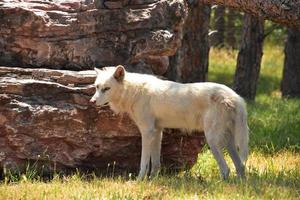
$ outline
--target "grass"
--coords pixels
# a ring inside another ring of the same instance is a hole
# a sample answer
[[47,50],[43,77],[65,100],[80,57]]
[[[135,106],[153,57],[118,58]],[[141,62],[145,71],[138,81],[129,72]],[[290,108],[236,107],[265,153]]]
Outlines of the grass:
[[[0,199],[300,199],[300,99],[291,100],[281,99],[279,90],[283,61],[283,51],[281,47],[266,45],[259,82],[256,101],[248,103],[249,125],[251,130],[250,141],[251,152],[247,164],[247,180],[239,180],[235,178],[234,167],[227,154],[226,156],[232,172],[228,181],[221,181],[216,163],[207,147],[199,154],[198,160],[194,167],[190,170],[171,175],[162,175],[151,180],[139,182],[130,177],[97,177],[92,175],[88,179],[86,174],[77,173],[73,175],[60,177],[55,175],[53,179],[46,181],[41,181],[36,175],[36,170],[30,170],[24,174],[10,175],[10,178],[16,176],[15,181],[9,182],[4,180],[0,185]],[[211,50],[209,80],[231,85],[237,52],[214,49]]]

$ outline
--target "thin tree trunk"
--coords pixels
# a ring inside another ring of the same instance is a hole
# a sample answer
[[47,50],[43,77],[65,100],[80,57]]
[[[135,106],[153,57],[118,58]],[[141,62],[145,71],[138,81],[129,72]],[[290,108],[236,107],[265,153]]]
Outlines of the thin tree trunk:
[[170,70],[167,75],[169,79],[180,82],[193,82],[206,81],[207,77],[208,67],[208,57],[209,53],[208,34],[208,30],[210,14],[210,7],[202,4],[196,1],[189,4],[188,16],[184,26],[184,31],[183,35],[182,44],[175,55],[170,58]]
[[224,42],[225,24],[225,8],[222,6],[217,6],[217,7],[214,12],[215,13],[214,22],[214,31],[216,31],[213,35],[211,39],[211,46],[219,47],[223,47],[224,46]]
[[300,97],[300,29],[294,29],[290,28],[289,30],[288,28],[288,36],[285,45],[285,57],[283,75],[281,86],[282,95],[285,97]]
[[236,92],[247,99],[254,100],[255,98],[257,82],[259,75],[262,55],[263,55],[262,49],[263,45],[264,31],[264,20],[254,17],[246,13],[244,20],[244,24],[242,36],[241,46],[238,54],[237,65],[234,81],[234,88]]
[[227,17],[226,30],[226,43],[229,47],[233,49],[237,48],[236,41],[236,30],[235,21],[237,18],[237,12],[231,9],[228,9]]
[[300,28],[300,0],[248,0],[244,1],[238,0],[199,0],[201,2],[212,5],[221,5],[227,7],[233,8],[251,14],[256,17],[268,19],[278,23],[287,25],[291,27],[296,27]]

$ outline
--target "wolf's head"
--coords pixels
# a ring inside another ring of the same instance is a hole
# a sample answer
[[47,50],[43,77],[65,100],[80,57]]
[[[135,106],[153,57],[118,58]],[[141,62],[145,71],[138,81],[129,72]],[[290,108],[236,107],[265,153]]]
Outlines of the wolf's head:
[[124,68],[121,64],[116,67],[108,67],[101,69],[99,69],[95,68],[95,69],[97,76],[96,80],[94,84],[96,89],[95,95],[91,98],[90,102],[92,103],[96,103],[96,105],[101,106],[105,105],[109,103],[115,98],[118,96],[118,88],[121,86],[126,73]]

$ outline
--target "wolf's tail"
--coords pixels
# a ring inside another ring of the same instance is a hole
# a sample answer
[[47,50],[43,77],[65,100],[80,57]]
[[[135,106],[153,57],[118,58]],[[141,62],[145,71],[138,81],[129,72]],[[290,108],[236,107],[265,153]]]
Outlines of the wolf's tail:
[[244,100],[241,98],[240,97],[236,105],[235,125],[234,130],[234,136],[235,144],[237,147],[239,151],[239,155],[242,162],[245,162],[247,159],[248,153],[249,131],[247,123],[247,117],[246,106]]

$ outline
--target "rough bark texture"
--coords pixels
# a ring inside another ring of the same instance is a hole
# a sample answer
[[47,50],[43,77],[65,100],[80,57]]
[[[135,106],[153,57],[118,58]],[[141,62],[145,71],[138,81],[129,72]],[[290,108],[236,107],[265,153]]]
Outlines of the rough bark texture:
[[188,5],[188,16],[184,25],[184,30],[182,42],[181,46],[178,50],[175,56],[170,58],[170,69],[167,75],[169,79],[181,82],[195,82],[206,81],[207,77],[208,67],[209,52],[208,33],[210,13],[210,9],[209,7],[197,2],[195,2]]
[[300,0],[245,0],[247,1],[239,0],[199,0],[202,2],[207,4],[216,5],[221,5],[243,11],[259,18],[263,18],[271,20],[278,23],[293,27],[297,27],[300,28]]
[[[136,170],[140,165],[141,139],[138,130],[132,121],[125,115],[115,115],[107,108],[101,109],[89,104],[89,100],[94,91],[92,84],[96,76],[94,71],[83,71],[79,72],[43,69],[27,69],[7,67],[0,67],[0,168],[4,167],[12,169],[18,168],[22,170],[28,162],[44,165],[44,171],[60,170],[72,168],[89,169],[102,169],[105,173],[109,166],[118,169]],[[204,137],[202,133],[194,133],[188,134],[173,130],[164,131],[162,146],[162,160],[163,166],[173,169],[192,166],[197,158],[198,153],[204,143]]]
[[210,39],[211,44],[210,44],[211,46],[222,47],[224,46],[225,26],[225,7],[221,6],[217,6],[217,7],[214,11],[215,16],[214,17],[214,26],[213,28],[215,32],[211,37],[211,41]]
[[85,1],[81,0],[69,1],[56,0],[50,1],[29,1],[8,0],[0,3],[0,64],[7,66],[38,67],[44,67],[54,69],[84,70],[102,66],[122,64],[140,68],[145,71],[153,71],[164,74],[168,68],[167,58],[175,53],[180,44],[182,27],[186,13],[186,6],[183,0],[162,0],[102,1]]
[[287,39],[285,45],[285,57],[284,66],[283,77],[282,81],[281,86],[282,95],[285,97],[300,97],[300,29],[294,29],[290,28],[289,30],[288,28],[288,34]]
[[241,46],[238,55],[237,62],[237,66],[235,74],[234,83],[234,87],[235,91],[243,97],[249,99],[254,100],[256,92],[257,81],[259,76],[262,55],[263,53],[262,49],[263,45],[264,31],[264,19],[259,19],[248,14],[246,14],[244,20],[244,24],[242,36]]

